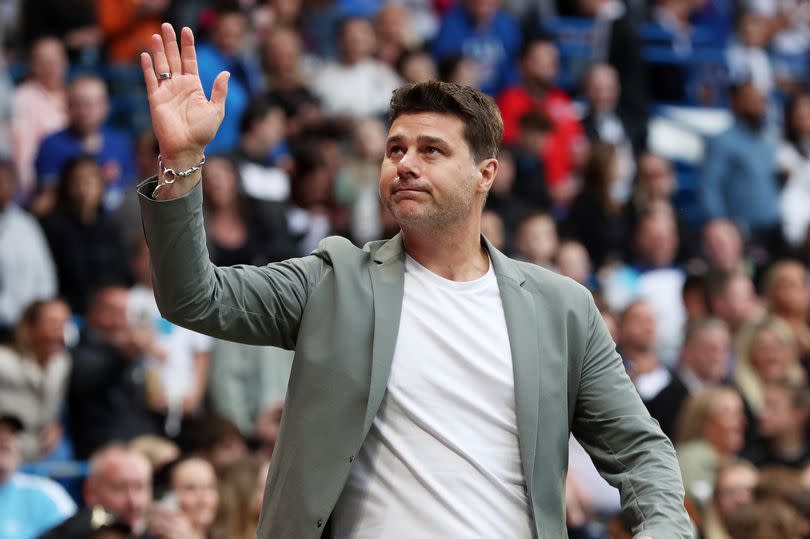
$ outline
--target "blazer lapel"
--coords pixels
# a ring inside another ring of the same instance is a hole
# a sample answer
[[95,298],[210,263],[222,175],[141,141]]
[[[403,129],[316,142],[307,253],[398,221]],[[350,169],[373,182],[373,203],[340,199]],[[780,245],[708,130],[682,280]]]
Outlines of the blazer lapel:
[[401,236],[397,235],[381,247],[373,256],[373,261],[369,269],[373,291],[374,321],[371,375],[368,404],[366,412],[363,434],[363,440],[368,433],[386,390],[399,328],[404,290],[404,251]]
[[538,437],[540,392],[539,337],[540,329],[534,301],[530,292],[523,288],[525,280],[512,261],[484,240],[494,266],[500,291],[512,356],[515,392],[515,401],[519,446],[527,489],[532,492],[536,446]]

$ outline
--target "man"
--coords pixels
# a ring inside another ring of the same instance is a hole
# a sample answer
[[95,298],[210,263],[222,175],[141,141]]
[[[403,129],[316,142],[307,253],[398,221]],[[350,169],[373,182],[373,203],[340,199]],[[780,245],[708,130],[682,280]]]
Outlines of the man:
[[271,344],[296,350],[280,434],[271,465],[258,538],[320,538],[331,516],[336,537],[564,537],[563,484],[569,433],[573,431],[608,478],[623,489],[625,507],[640,537],[691,537],[672,449],[639,400],[587,290],[551,272],[507,259],[480,237],[481,208],[495,176],[502,126],[495,103],[477,90],[433,81],[404,87],[392,96],[390,129],[380,175],[380,196],[402,228],[402,235],[358,249],[342,238],[328,238],[313,255],[263,267],[215,268],[206,258],[197,165],[223,114],[228,74],[219,74],[208,102],[194,71],[193,33],[183,28],[181,58],[173,29],[167,23],[153,41],[154,66],[148,54],[141,57],[155,128],[167,166],[190,173],[168,185],[150,180],[139,187],[146,235],[151,250],[157,300],[165,317],[201,332],[254,344]]
[[539,36],[526,40],[520,52],[519,63],[522,82],[503,91],[497,99],[504,123],[504,142],[510,144],[517,140],[520,134],[520,120],[526,112],[537,111],[548,117],[553,126],[548,142],[542,149],[546,178],[553,194],[570,185],[570,179],[576,167],[584,160],[587,143],[578,115],[569,96],[561,89],[555,86],[559,65],[559,53],[551,37]]
[[108,286],[97,291],[91,299],[86,319],[86,328],[79,343],[72,351],[73,363],[68,389],[69,424],[76,456],[83,459],[104,444],[114,441],[127,441],[139,435],[160,432],[159,419],[148,410],[146,404],[146,381],[141,358],[148,354],[158,357],[155,335],[147,331],[137,331],[127,318],[129,292],[126,287]]
[[751,81],[731,86],[730,93],[735,121],[728,129],[710,140],[706,152],[706,159],[699,185],[701,198],[706,214],[710,219],[723,218],[729,219],[742,228],[743,233],[752,244],[771,254],[782,244],[779,207],[779,187],[777,182],[775,160],[776,150],[765,129],[766,101]]
[[17,472],[21,459],[21,451],[19,435],[23,427],[22,422],[16,415],[0,412],[0,536],[4,539],[32,539],[71,516],[76,511],[76,505],[63,488],[51,480],[43,477],[37,477]]
[[719,274],[708,280],[706,286],[706,293],[707,301],[711,314],[719,318],[725,322],[731,331],[732,337],[736,338],[743,327],[747,324],[759,321],[765,315],[765,310],[750,278],[739,270],[728,274]]
[[0,408],[16,410],[26,427],[20,435],[20,444],[24,460],[69,458],[65,451],[55,453],[63,439],[59,415],[62,411],[71,362],[64,343],[65,328],[70,318],[70,311],[64,300],[53,299],[34,302],[24,311],[17,329],[17,341],[14,347],[0,347]]
[[743,250],[743,243],[738,228],[729,219],[718,218],[710,221],[703,226],[701,237],[701,245],[709,271],[724,274],[732,273],[738,271],[748,274],[754,269],[750,267],[750,261],[745,260]]
[[652,416],[658,420],[663,431],[674,441],[676,422],[682,406],[687,397],[704,389],[722,384],[727,378],[731,356],[731,340],[727,326],[722,320],[715,318],[708,318],[688,323],[678,366],[672,374],[670,382],[652,399],[645,403]]
[[39,191],[54,192],[63,167],[70,159],[83,154],[93,155],[101,167],[106,188],[104,203],[105,209],[112,211],[118,207],[123,196],[123,191],[134,176],[135,164],[130,141],[126,135],[104,125],[109,112],[109,99],[107,89],[103,80],[95,76],[85,75],[73,79],[68,88],[68,127],[45,138],[39,147],[35,165]]
[[0,160],[0,230],[4,230],[0,237],[0,296],[0,341],[11,341],[12,331],[25,307],[35,300],[51,297],[56,294],[57,288],[55,267],[46,239],[39,225],[34,218],[14,203],[15,181],[14,167],[10,161]]
[[655,314],[651,305],[646,300],[636,300],[626,307],[621,315],[618,328],[617,344],[624,360],[629,376],[633,381],[641,399],[646,402],[656,397],[660,392],[671,380],[671,374],[663,364],[655,349],[658,329]]

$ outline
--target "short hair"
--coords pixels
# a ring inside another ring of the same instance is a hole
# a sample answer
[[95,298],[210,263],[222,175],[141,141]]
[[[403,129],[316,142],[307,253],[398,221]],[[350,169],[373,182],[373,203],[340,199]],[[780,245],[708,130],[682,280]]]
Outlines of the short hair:
[[712,316],[692,321],[687,323],[683,339],[684,344],[689,342],[698,335],[706,331],[713,330],[718,330],[729,333],[728,325],[721,319],[716,317]]
[[521,47],[519,51],[519,59],[524,60],[534,46],[540,44],[545,44],[553,46],[556,48],[556,43],[553,35],[543,31],[536,31],[525,38],[521,44]]
[[499,148],[503,135],[503,122],[498,107],[493,99],[479,90],[453,83],[437,81],[426,81],[402,86],[394,91],[390,104],[389,116],[391,123],[402,114],[432,112],[456,116],[464,122],[463,135],[476,162],[482,159],[497,157]]
[[243,135],[251,130],[257,124],[261,121],[274,109],[284,110],[277,101],[265,99],[255,99],[249,102],[241,117],[240,121],[239,132]]
[[150,461],[142,453],[122,442],[118,441],[113,441],[99,448],[90,456],[87,476],[88,480],[98,479],[99,476],[103,474],[107,460],[111,454],[120,454],[133,455],[141,459],[146,464],[149,469],[150,482],[152,470]]

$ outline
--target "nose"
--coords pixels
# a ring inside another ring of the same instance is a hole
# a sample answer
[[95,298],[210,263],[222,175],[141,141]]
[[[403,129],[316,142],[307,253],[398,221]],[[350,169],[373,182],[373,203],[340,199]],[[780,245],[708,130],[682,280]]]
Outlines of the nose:
[[416,149],[408,149],[400,159],[397,164],[397,173],[400,178],[418,178],[421,174],[420,167],[418,161]]

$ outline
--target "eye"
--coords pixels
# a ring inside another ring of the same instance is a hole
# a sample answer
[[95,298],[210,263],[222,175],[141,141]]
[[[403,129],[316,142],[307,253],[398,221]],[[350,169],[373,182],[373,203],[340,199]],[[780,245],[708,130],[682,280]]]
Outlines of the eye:
[[441,150],[438,148],[434,146],[429,146],[425,148],[425,152],[429,154],[434,155],[441,154]]
[[396,156],[401,154],[402,152],[402,147],[397,145],[395,145],[388,148],[388,155],[391,156]]

